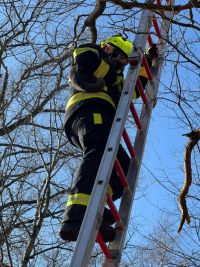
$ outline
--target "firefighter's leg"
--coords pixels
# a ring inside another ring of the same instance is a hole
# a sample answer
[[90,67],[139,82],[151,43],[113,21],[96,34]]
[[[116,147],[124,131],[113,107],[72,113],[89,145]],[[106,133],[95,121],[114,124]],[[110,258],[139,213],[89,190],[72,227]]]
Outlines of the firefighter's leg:
[[[67,241],[75,241],[88,204],[93,186],[99,166],[104,150],[109,133],[112,123],[114,114],[107,111],[103,107],[93,106],[91,104],[89,108],[80,112],[72,123],[73,134],[71,133],[71,140],[75,134],[76,140],[78,136],[83,152],[83,157],[74,178],[74,182],[68,199],[63,219],[63,222],[60,234],[63,239]],[[100,229],[105,241],[112,241],[115,237],[115,232],[113,228],[107,224],[103,223]],[[76,230],[73,230],[75,225]]]

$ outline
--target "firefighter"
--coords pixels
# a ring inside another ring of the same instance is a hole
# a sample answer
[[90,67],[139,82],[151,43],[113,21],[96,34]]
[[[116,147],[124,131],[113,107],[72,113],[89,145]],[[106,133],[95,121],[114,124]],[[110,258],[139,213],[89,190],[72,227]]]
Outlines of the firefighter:
[[[73,65],[70,72],[70,80],[73,90],[72,94],[67,102],[65,118],[65,132],[70,143],[81,150],[83,155],[78,169],[73,180],[73,184],[68,198],[63,218],[60,233],[61,238],[66,241],[76,241],[81,225],[90,197],[93,186],[109,134],[123,86],[123,72],[124,68],[128,63],[128,57],[133,47],[132,43],[125,39],[121,35],[111,37],[99,45],[91,43],[81,45],[73,52]],[[101,226],[100,230],[105,242],[110,242],[114,240],[116,235],[114,228],[111,226],[114,222],[111,212],[105,207]],[[114,168],[109,183],[109,190],[112,194],[113,201],[120,198],[123,192],[123,188],[119,180]],[[127,174],[130,158],[120,144],[118,151],[117,156],[125,174]]]

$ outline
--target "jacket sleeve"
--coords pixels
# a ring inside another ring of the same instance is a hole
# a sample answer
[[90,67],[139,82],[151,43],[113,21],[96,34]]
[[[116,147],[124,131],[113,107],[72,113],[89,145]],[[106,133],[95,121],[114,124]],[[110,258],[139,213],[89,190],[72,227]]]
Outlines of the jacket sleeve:
[[117,78],[117,75],[115,70],[113,66],[107,62],[106,57],[106,55],[101,47],[95,44],[84,44],[75,49],[74,53],[73,54],[74,62],[78,67],[78,71],[92,75],[96,78],[105,80],[106,83],[111,84],[115,82]]

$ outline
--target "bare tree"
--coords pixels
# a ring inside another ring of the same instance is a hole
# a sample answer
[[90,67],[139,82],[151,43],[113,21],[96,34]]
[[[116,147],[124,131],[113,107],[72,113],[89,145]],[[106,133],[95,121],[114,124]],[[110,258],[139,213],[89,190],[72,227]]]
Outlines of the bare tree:
[[1,257],[0,262],[4,262],[12,266],[27,266],[31,258],[36,266],[38,255],[50,250],[50,247],[56,251],[61,245],[58,235],[58,231],[62,213],[64,209],[64,201],[70,186],[71,174],[76,162],[79,152],[68,146],[67,141],[63,134],[63,117],[68,86],[67,77],[67,69],[70,63],[71,50],[67,46],[71,44],[73,38],[67,25],[62,24],[71,13],[72,17],[75,9],[80,3],[70,4],[63,1],[57,3],[53,1],[32,1],[28,2],[13,1],[2,4],[1,29],[1,125],[0,132],[1,138],[0,149],[1,157],[0,161],[1,165],[1,214],[0,223],[1,227],[0,236]]
[[[58,232],[67,194],[70,189],[73,173],[80,155],[78,151],[71,147],[64,135],[63,128],[65,105],[69,90],[68,79],[68,69],[71,63],[71,56],[73,49],[81,42],[93,41],[97,42],[111,34],[122,32],[133,39],[142,9],[147,8],[154,11],[158,19],[165,16],[164,11],[172,8],[168,6],[149,3],[140,3],[136,1],[83,1],[52,1],[22,1],[15,0],[7,2],[3,1],[0,5],[1,10],[0,27],[0,65],[1,73],[0,82],[1,86],[0,95],[0,172],[1,176],[0,185],[1,216],[0,221],[0,266],[58,266],[67,265],[73,249],[73,245],[64,243],[59,239]],[[175,15],[171,22],[172,27],[168,42],[165,71],[171,71],[170,79],[166,80],[163,74],[161,90],[159,100],[170,109],[174,110],[176,117],[186,132],[196,129],[199,123],[199,52],[199,26],[198,15],[199,1],[190,1],[184,4],[174,6]],[[101,256],[97,248],[91,261],[91,266],[98,266]],[[197,171],[193,182],[199,185],[199,176]],[[196,201],[200,201],[196,193],[189,196]],[[193,216],[197,225],[198,217],[196,211]],[[195,225],[196,236],[200,235]],[[173,193],[179,193],[177,187]]]

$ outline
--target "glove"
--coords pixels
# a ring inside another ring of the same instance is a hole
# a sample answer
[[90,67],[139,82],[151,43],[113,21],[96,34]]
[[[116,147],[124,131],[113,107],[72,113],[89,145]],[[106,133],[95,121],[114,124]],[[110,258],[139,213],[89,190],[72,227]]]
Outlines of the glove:
[[152,44],[148,49],[147,47],[146,55],[153,58],[157,58],[159,54],[158,48],[156,44]]
[[82,72],[77,69],[77,66],[72,66],[71,70],[70,71],[70,76],[69,81],[74,88],[75,89],[78,91],[94,92],[98,92],[102,90],[105,84],[104,80],[94,77],[93,75]]
[[111,67],[112,68],[116,71],[117,70],[122,70],[123,68],[123,66],[120,60],[116,58],[112,57],[111,56],[109,60],[106,60],[106,61]]

